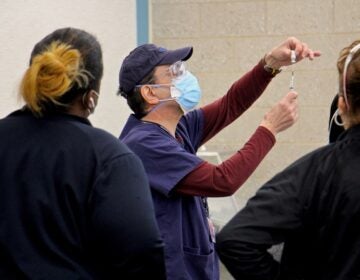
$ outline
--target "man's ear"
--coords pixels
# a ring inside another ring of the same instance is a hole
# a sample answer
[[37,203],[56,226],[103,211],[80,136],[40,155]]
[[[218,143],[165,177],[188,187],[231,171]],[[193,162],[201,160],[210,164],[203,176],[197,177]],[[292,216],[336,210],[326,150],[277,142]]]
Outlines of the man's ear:
[[145,85],[143,86],[142,86],[140,91],[142,96],[147,103],[153,105],[155,105],[159,103],[159,99],[154,92],[152,87],[150,86]]

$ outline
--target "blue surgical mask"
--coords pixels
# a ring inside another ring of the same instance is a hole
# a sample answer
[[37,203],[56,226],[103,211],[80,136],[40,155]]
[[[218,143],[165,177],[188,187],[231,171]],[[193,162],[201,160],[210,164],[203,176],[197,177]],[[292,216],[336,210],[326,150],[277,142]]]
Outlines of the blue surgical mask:
[[173,85],[171,88],[171,96],[180,106],[182,110],[186,113],[192,110],[197,106],[200,101],[201,97],[201,90],[197,78],[191,73],[188,70],[183,76],[173,79],[172,83]]

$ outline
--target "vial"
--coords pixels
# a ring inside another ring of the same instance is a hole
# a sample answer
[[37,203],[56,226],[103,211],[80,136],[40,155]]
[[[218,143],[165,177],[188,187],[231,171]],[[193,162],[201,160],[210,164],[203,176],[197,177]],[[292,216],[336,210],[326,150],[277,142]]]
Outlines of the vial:
[[291,50],[291,62],[292,64],[296,62],[296,55],[295,50]]

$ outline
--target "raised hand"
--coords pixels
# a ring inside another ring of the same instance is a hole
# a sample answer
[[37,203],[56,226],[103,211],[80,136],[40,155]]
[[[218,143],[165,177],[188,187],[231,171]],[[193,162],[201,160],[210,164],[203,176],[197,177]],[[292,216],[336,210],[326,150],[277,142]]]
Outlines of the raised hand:
[[314,51],[308,47],[308,45],[294,37],[289,37],[289,38],[266,54],[264,58],[266,65],[274,69],[278,69],[283,66],[291,65],[291,50],[295,50],[296,58],[296,63],[300,61],[305,58],[309,58],[311,60],[321,55],[321,51]]
[[260,125],[268,129],[275,135],[280,132],[287,129],[291,126],[297,121],[298,117],[298,104],[297,100],[298,92],[292,91],[286,94],[278,103],[271,108],[269,112],[266,113],[263,120]]

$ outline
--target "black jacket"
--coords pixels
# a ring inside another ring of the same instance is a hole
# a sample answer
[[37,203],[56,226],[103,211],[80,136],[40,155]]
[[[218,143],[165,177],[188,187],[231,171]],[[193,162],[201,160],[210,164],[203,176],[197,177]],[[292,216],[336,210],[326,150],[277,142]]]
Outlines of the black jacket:
[[[217,248],[220,258],[236,279],[276,279],[351,280],[360,279],[360,125],[342,134],[337,142],[318,149],[298,160],[265,184],[240,212],[224,227],[217,237]],[[267,251],[271,246],[283,242],[284,246],[281,263],[276,262]]]
[[116,138],[102,130],[93,128],[87,120],[66,114],[60,114],[37,118],[25,110],[15,112],[0,121],[0,279],[68,279],[145,279],[149,277],[157,279],[164,279],[163,244],[157,227],[147,179],[141,162],[129,149]]

